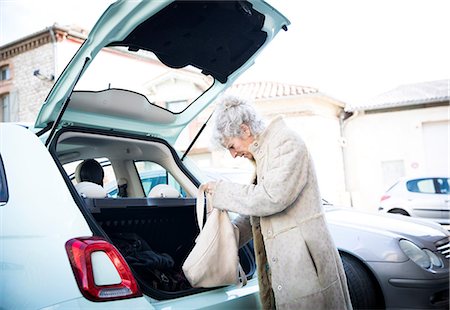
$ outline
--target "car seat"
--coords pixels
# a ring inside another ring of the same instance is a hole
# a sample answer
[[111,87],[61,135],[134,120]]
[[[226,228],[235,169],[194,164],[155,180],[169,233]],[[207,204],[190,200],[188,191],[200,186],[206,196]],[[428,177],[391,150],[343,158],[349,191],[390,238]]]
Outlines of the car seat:
[[89,159],[85,160],[78,165],[75,171],[75,178],[78,183],[74,186],[81,197],[85,198],[103,198],[107,197],[107,193],[103,186],[103,182],[104,172],[102,167],[95,159]]
[[149,198],[180,198],[181,196],[180,192],[170,185],[164,184],[158,184],[151,189],[148,195]]

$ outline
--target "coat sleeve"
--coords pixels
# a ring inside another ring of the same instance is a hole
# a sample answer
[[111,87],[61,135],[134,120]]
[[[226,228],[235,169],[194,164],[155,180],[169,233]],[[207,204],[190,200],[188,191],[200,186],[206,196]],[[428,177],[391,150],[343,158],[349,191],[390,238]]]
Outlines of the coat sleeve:
[[213,205],[215,208],[227,210],[244,215],[257,216],[268,216],[278,213],[282,211],[293,203],[301,193],[308,180],[309,164],[309,154],[302,140],[290,137],[283,139],[280,137],[276,137],[271,145],[267,155],[267,165],[263,175],[259,177],[257,185],[246,185],[223,181],[219,181],[216,185],[213,196]]

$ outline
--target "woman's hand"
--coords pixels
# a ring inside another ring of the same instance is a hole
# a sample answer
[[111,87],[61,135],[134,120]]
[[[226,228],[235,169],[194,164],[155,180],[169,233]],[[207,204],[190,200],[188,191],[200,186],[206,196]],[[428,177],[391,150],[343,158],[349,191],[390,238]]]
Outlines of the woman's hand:
[[216,186],[216,182],[214,181],[209,181],[211,182],[207,182],[206,185],[205,192],[209,194],[213,194],[214,191]]

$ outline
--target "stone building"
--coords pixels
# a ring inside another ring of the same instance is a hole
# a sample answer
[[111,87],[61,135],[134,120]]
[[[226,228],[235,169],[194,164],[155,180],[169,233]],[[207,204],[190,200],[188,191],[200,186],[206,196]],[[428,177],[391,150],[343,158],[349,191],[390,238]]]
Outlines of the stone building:
[[63,27],[55,24],[43,30],[7,44],[0,47],[0,68],[1,72],[0,89],[0,121],[33,122],[46,96],[53,85],[54,80],[61,72],[72,56],[85,39],[86,32],[76,27]]

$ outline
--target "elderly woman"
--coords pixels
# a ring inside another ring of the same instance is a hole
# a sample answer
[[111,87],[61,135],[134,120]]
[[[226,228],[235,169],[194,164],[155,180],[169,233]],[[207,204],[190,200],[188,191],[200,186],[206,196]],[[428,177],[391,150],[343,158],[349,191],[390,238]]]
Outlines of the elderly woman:
[[227,149],[233,157],[242,156],[256,163],[256,178],[252,185],[244,185],[225,181],[209,182],[206,190],[212,194],[213,207],[241,214],[235,221],[240,231],[240,245],[246,244],[253,236],[261,300],[264,309],[351,309],[351,305],[346,280],[341,261],[326,224],[316,177],[311,157],[304,143],[297,133],[288,128],[281,117],[276,118],[266,127],[252,106],[238,97],[229,96],[222,99],[215,110],[215,122],[212,136],[214,141]]

